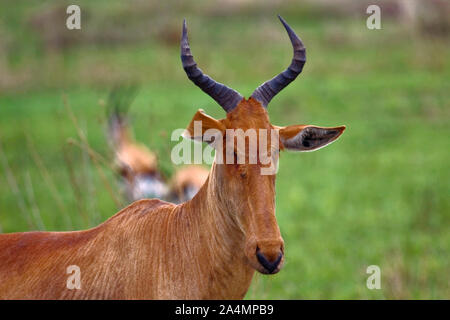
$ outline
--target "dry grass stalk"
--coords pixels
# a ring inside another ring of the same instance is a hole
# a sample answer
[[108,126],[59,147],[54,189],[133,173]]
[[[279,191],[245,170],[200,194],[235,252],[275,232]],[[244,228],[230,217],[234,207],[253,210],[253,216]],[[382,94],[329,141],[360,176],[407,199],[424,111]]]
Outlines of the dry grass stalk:
[[114,192],[112,187],[107,179],[102,167],[101,168],[100,162],[107,163],[99,154],[92,150],[89,144],[85,134],[81,128],[67,100],[66,96],[63,96],[63,102],[75,128],[76,128],[81,144],[75,140],[70,140],[73,144],[77,145],[88,153],[89,156],[97,170],[98,173],[106,189],[115,203],[118,208],[124,207],[123,206],[122,202],[119,200]]
[[34,146],[32,139],[28,133],[25,133],[27,141],[28,150],[30,151],[31,155],[50,191],[50,193],[56,204],[62,216],[64,217],[66,225],[70,228],[74,227],[73,226],[71,218],[58,191],[58,190],[48,170],[44,164],[39,154]]
[[25,184],[28,201],[30,205],[32,215],[36,225],[38,229],[42,231],[46,229],[45,225],[42,219],[40,211],[36,201],[34,190],[30,173],[31,172],[27,171],[25,177]]
[[20,190],[16,179],[13,172],[10,167],[6,156],[3,150],[0,138],[0,158],[6,177],[6,179],[11,190],[15,197],[16,197],[19,209],[28,225],[29,229],[32,229],[32,223],[28,214],[28,210],[24,199]]

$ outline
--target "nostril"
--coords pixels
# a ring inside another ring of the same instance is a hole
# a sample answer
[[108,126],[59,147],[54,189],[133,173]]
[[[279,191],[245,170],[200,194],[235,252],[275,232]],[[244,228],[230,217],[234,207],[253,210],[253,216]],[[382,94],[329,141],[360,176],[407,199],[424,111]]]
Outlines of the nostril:
[[256,254],[258,262],[270,273],[271,273],[276,270],[276,269],[280,263],[282,258],[282,253],[280,252],[278,256],[275,260],[271,261],[268,260],[265,255],[260,252],[259,248],[257,248],[257,252]]

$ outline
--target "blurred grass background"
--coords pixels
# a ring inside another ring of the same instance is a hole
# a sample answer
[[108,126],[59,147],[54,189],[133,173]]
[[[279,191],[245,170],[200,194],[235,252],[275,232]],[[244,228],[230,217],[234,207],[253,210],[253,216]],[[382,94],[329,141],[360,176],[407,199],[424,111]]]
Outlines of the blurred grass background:
[[[76,230],[94,226],[111,216],[126,204],[118,192],[117,178],[106,162],[112,158],[106,139],[106,122],[104,102],[113,86],[132,83],[140,86],[140,91],[130,110],[137,139],[158,153],[164,174],[170,175],[175,169],[170,161],[171,131],[187,126],[198,107],[218,118],[224,117],[224,111],[187,79],[179,59],[179,41],[182,19],[187,18],[192,50],[201,68],[209,75],[248,96],[260,84],[286,68],[293,54],[289,41],[275,14],[280,13],[306,43],[308,60],[302,75],[271,102],[269,112],[273,123],[279,125],[304,123],[326,126],[347,124],[347,130],[338,142],[317,152],[300,154],[283,153],[277,180],[277,219],[286,244],[286,266],[275,276],[256,276],[247,297],[251,299],[385,299],[450,298],[450,206],[449,195],[450,71],[448,5],[445,1],[371,1],[381,6],[382,30],[367,30],[366,23],[368,1],[274,1],[269,3],[247,0],[177,2],[173,1],[48,1],[2,0],[0,4],[0,227],[2,232],[37,230]],[[82,9],[82,31],[70,31],[65,28],[66,6],[77,3]],[[365,269],[372,263],[381,267],[382,290],[367,290]],[[100,156],[91,158],[88,151],[73,142],[79,140],[77,126],[86,135],[88,143]],[[113,188],[114,197],[107,189],[107,184]],[[74,112],[75,125],[69,111]]]

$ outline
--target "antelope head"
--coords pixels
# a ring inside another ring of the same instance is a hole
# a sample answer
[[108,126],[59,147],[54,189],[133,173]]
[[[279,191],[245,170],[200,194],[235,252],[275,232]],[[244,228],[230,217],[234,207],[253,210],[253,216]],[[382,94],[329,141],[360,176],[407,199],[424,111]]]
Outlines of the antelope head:
[[[284,261],[284,243],[275,217],[275,184],[276,170],[265,170],[277,163],[279,151],[283,150],[302,151],[314,151],[335,141],[345,131],[345,126],[331,127],[320,127],[312,125],[295,125],[280,127],[270,124],[267,107],[272,98],[296,78],[301,72],[306,61],[305,47],[300,39],[285,21],[279,16],[292,44],[294,52],[292,61],[288,68],[277,76],[258,87],[247,100],[235,90],[215,81],[200,70],[192,57],[187,35],[186,23],[184,20],[181,44],[181,57],[183,68],[191,81],[216,101],[227,113],[225,119],[216,120],[200,110],[195,114],[185,133],[189,138],[210,143],[216,150],[216,159],[210,176],[221,189],[215,195],[217,202],[224,202],[228,211],[236,216],[245,234],[245,255],[251,267],[264,274],[274,274],[280,270]],[[201,131],[195,129],[196,124],[201,123]],[[243,137],[243,143],[238,144],[239,136]],[[270,164],[266,158],[271,158]]]

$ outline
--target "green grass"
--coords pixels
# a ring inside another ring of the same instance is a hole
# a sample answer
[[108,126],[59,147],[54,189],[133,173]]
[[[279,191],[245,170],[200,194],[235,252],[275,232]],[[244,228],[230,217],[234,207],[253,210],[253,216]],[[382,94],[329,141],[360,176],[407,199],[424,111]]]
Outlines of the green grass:
[[[277,181],[277,218],[286,246],[286,266],[275,277],[257,275],[246,298],[335,299],[450,298],[450,220],[449,183],[450,177],[448,139],[450,133],[449,90],[450,65],[448,39],[409,34],[394,21],[385,21],[381,31],[366,30],[364,18],[327,17],[326,13],[304,10],[291,11],[283,7],[237,13],[233,15],[213,15],[200,5],[188,11],[183,7],[176,9],[160,8],[162,19],[154,12],[149,19],[154,19],[156,29],[165,21],[178,32],[183,17],[188,16],[192,49],[201,68],[218,80],[231,86],[248,97],[257,85],[284,69],[290,60],[291,49],[275,13],[282,12],[307,45],[308,61],[301,76],[270,103],[269,112],[273,123],[279,125],[306,123],[326,126],[347,125],[347,130],[339,141],[318,152],[282,155]],[[21,192],[18,198],[11,188],[4,165],[0,165],[0,226],[4,233],[39,229],[39,222],[32,210],[38,209],[47,230],[62,230],[87,228],[103,221],[118,211],[95,166],[83,150],[67,142],[69,138],[77,138],[76,130],[63,104],[63,96],[67,99],[94,150],[110,160],[111,156],[105,138],[105,111],[102,104],[114,84],[131,82],[140,84],[140,91],[131,108],[136,137],[159,154],[162,170],[169,175],[175,170],[170,161],[170,132],[187,125],[198,108],[204,108],[207,113],[219,118],[225,115],[212,100],[188,81],[181,67],[177,43],[163,43],[157,36],[131,43],[111,45],[82,44],[48,53],[39,41],[39,35],[23,22],[41,6],[19,1],[16,8],[0,9],[3,18],[0,30],[10,36],[6,48],[0,55],[5,69],[0,77],[0,144]],[[119,21],[130,21],[129,31],[143,23],[129,18],[120,5],[109,6],[101,1],[96,5],[91,5],[89,21],[100,31],[105,26],[95,20],[96,13],[104,20],[109,14]],[[382,290],[366,289],[366,268],[370,265],[381,266]],[[102,171],[118,195],[116,176],[103,164]],[[33,147],[49,172],[52,182],[46,179],[33,154]],[[73,171],[72,183],[66,158]],[[26,210],[19,209],[22,196]],[[57,192],[52,192],[52,183],[56,186]]]

